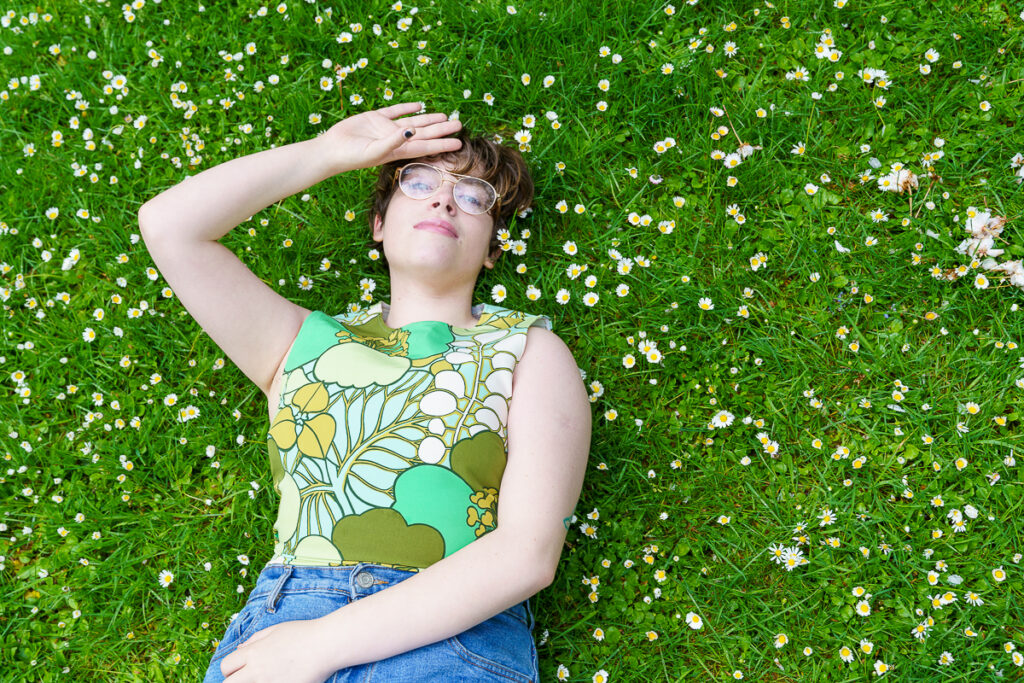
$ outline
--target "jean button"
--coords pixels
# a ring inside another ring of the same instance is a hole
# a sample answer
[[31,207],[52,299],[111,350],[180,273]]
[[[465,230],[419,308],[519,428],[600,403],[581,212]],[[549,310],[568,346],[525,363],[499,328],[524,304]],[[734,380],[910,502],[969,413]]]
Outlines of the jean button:
[[368,588],[374,584],[374,580],[371,574],[365,571],[360,573],[356,576],[356,580],[359,586],[363,588]]

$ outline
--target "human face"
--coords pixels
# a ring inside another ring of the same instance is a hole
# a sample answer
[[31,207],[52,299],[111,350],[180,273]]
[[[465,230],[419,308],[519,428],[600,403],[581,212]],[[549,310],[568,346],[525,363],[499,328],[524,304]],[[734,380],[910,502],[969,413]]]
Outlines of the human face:
[[385,254],[392,271],[396,267],[475,279],[482,267],[492,268],[497,253],[488,255],[495,219],[488,213],[476,214],[465,211],[455,199],[455,187],[458,177],[449,174],[456,165],[450,160],[425,160],[441,170],[444,181],[434,194],[425,198],[411,198],[396,186],[383,219],[378,216],[374,220],[373,236],[375,241],[383,243]]

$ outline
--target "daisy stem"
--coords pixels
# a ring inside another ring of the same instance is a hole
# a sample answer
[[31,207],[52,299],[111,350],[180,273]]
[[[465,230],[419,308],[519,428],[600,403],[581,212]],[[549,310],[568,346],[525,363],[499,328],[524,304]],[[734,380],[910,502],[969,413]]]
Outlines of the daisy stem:
[[809,138],[811,125],[816,108],[816,106],[812,101],[811,110],[808,116],[807,127],[804,138],[804,144],[806,145]]
[[739,137],[736,131],[736,128],[729,115],[729,111],[727,107],[723,107],[726,117],[730,124],[730,128],[737,140],[738,145],[743,146],[743,141]]
[[[926,201],[931,190],[934,186],[936,182],[936,178],[933,174],[930,178],[930,184],[926,190],[926,194],[921,204],[918,209],[918,214],[920,213],[921,209]],[[917,218],[917,215],[914,215],[914,218]]]

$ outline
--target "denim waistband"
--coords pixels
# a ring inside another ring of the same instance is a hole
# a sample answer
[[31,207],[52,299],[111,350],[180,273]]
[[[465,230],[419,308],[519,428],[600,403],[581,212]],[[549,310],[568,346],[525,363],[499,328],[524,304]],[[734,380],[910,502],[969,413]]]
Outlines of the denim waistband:
[[[313,591],[319,590],[339,592],[355,600],[378,592],[414,576],[418,573],[369,563],[361,563],[353,566],[319,567],[273,564],[266,565],[259,575],[256,585],[250,593],[249,601],[269,596],[266,607],[269,612],[274,613],[281,593],[286,587],[290,590]],[[528,599],[522,602],[529,629],[533,630],[535,626],[534,614]]]
[[251,594],[250,599],[271,595],[268,605],[269,611],[273,612],[280,592],[287,585],[290,590],[327,590],[339,592],[353,599],[370,595],[413,576],[417,573],[368,563],[361,563],[357,565],[333,567],[317,567],[273,564],[264,567]]

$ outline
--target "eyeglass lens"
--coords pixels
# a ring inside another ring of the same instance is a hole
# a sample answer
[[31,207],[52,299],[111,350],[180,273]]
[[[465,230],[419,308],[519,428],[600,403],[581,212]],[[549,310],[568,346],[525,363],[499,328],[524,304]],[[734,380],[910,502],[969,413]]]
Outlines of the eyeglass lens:
[[[399,180],[400,187],[410,198],[421,199],[429,197],[438,191],[443,181],[443,177],[440,171],[430,166],[422,164],[409,164],[401,173]],[[476,214],[484,213],[490,209],[496,199],[493,188],[482,180],[464,176],[455,183],[454,196],[457,203],[461,208],[469,213]]]

